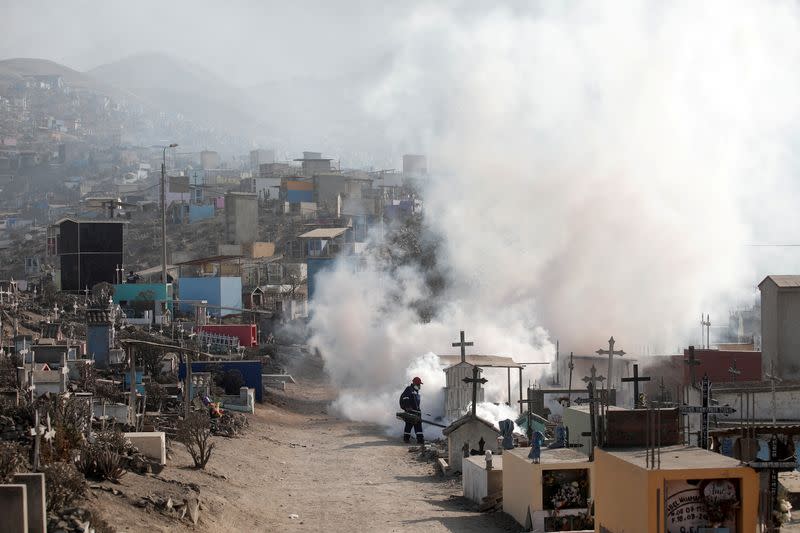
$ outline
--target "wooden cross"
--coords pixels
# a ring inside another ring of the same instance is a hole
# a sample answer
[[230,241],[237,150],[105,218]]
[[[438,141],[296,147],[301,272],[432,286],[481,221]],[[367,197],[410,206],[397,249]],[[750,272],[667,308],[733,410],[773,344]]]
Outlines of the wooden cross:
[[695,371],[694,367],[701,365],[701,360],[695,358],[695,350],[694,346],[689,346],[689,354],[688,359],[684,359],[685,364],[689,365],[690,373],[691,385],[695,385]]
[[622,350],[614,350],[615,340],[612,335],[608,342],[609,346],[608,350],[600,349],[595,352],[599,355],[608,355],[609,357],[608,372],[606,386],[609,392],[607,396],[607,401],[610,401],[610,390],[613,384],[613,355],[623,356],[626,353]]
[[639,376],[638,371],[638,364],[633,364],[633,377],[622,378],[621,382],[632,382],[634,387],[634,409],[643,408],[640,401],[639,394],[639,382],[643,382],[650,381],[652,378],[645,376]]
[[465,341],[465,334],[463,330],[460,333],[460,341],[452,343],[452,347],[460,347],[461,359],[461,363],[465,362],[466,354],[465,348],[468,346],[472,346],[475,344],[471,341]]
[[732,366],[728,369],[728,373],[732,375],[732,382],[734,382],[735,384],[736,376],[741,374],[741,370],[737,369],[736,360],[735,358],[732,362]]
[[[480,370],[477,365],[473,365],[473,378],[463,378],[462,381],[466,383],[472,383],[472,416],[476,417],[477,394],[478,384],[485,384],[488,380],[485,378],[478,378],[478,374]],[[463,331],[462,333],[462,342],[463,340]],[[462,355],[463,353],[463,347],[462,349]]]

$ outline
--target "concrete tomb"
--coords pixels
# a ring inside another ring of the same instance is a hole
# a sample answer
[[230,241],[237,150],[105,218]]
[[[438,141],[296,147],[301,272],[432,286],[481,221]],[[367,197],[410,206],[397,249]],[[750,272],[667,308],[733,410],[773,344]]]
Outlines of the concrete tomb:
[[[468,414],[448,426],[441,432],[448,438],[448,465],[451,472],[462,472],[462,463],[465,448],[468,457],[472,450],[479,451],[482,458],[485,450],[491,449],[496,452],[497,437],[501,434],[499,430],[491,423],[471,414]],[[484,449],[480,449],[480,440],[483,440]]]
[[5,485],[0,485],[0,515],[2,522],[2,529],[4,533],[28,533],[27,494],[27,489],[25,484],[9,484]]
[[503,459],[502,455],[492,456],[491,469],[487,465],[486,456],[477,455],[462,459],[462,482],[464,493],[464,497],[476,503],[480,504],[483,499],[489,495],[502,492]]
[[165,433],[160,431],[153,432],[134,432],[124,433],[124,437],[146,457],[153,460],[157,461],[159,465],[166,465],[166,458]]
[[530,448],[517,448],[503,452],[503,510],[514,518],[517,522],[535,532],[552,531],[570,531],[593,530],[591,519],[587,519],[589,501],[594,499],[594,487],[593,464],[586,455],[572,448],[542,449],[538,464],[528,458]]
[[47,527],[46,494],[45,478],[43,473],[19,473],[14,475],[13,480],[15,484],[21,484],[26,486],[28,533],[46,533]]

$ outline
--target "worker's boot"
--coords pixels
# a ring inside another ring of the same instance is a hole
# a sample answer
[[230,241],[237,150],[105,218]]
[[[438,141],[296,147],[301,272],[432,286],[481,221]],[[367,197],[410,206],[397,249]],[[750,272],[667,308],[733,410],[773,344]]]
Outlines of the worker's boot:
[[417,434],[416,439],[417,437],[417,442],[419,445],[423,445],[425,444],[424,437],[422,434]]
[[409,443],[410,441],[410,434],[404,434],[403,437],[403,442],[405,443]]

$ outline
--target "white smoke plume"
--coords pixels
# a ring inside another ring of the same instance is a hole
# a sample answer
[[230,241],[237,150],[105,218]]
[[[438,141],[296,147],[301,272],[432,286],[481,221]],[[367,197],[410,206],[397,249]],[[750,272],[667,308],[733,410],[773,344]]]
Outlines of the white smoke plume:
[[[562,350],[588,353],[602,346],[613,333],[621,348],[673,349],[697,329],[697,315],[710,307],[749,295],[766,268],[745,244],[790,239],[797,225],[794,142],[800,102],[800,17],[796,2],[579,2],[464,8],[465,3],[421,7],[399,25],[406,37],[389,74],[365,99],[366,108],[389,123],[399,151],[428,153],[433,174],[424,189],[425,220],[443,240],[439,259],[447,268],[449,287],[441,297],[441,311],[427,324],[421,323],[408,304],[427,291],[418,273],[410,269],[391,276],[376,262],[357,274],[344,264],[319,279],[311,326],[334,381],[346,392],[339,405],[350,417],[387,422],[371,412],[392,412],[413,360],[426,353],[455,353],[448,346],[462,328],[476,343],[474,353],[509,354],[519,361],[543,360],[555,353],[551,339],[560,338]],[[492,400],[503,399],[503,376],[489,383]]]

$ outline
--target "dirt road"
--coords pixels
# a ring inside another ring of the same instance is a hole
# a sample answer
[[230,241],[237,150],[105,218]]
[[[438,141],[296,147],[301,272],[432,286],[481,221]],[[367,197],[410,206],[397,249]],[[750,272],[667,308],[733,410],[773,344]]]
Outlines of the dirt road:
[[[318,379],[305,379],[281,392],[270,392],[268,402],[257,406],[257,413],[250,417],[250,428],[244,437],[236,439],[216,439],[218,443],[206,472],[190,469],[191,460],[181,444],[174,444],[169,466],[157,477],[127,474],[118,487],[120,495],[95,488],[93,508],[98,509],[106,521],[120,531],[270,531],[391,532],[395,531],[456,532],[492,532],[521,530],[512,520],[502,513],[482,514],[473,511],[473,505],[461,497],[460,479],[445,479],[437,475],[432,463],[422,461],[404,445],[384,435],[380,428],[339,419],[327,413],[327,406],[336,393]],[[142,495],[171,495],[177,502],[187,490],[188,484],[196,484],[204,507],[197,527],[164,515],[158,511],[141,509],[133,505]]]

